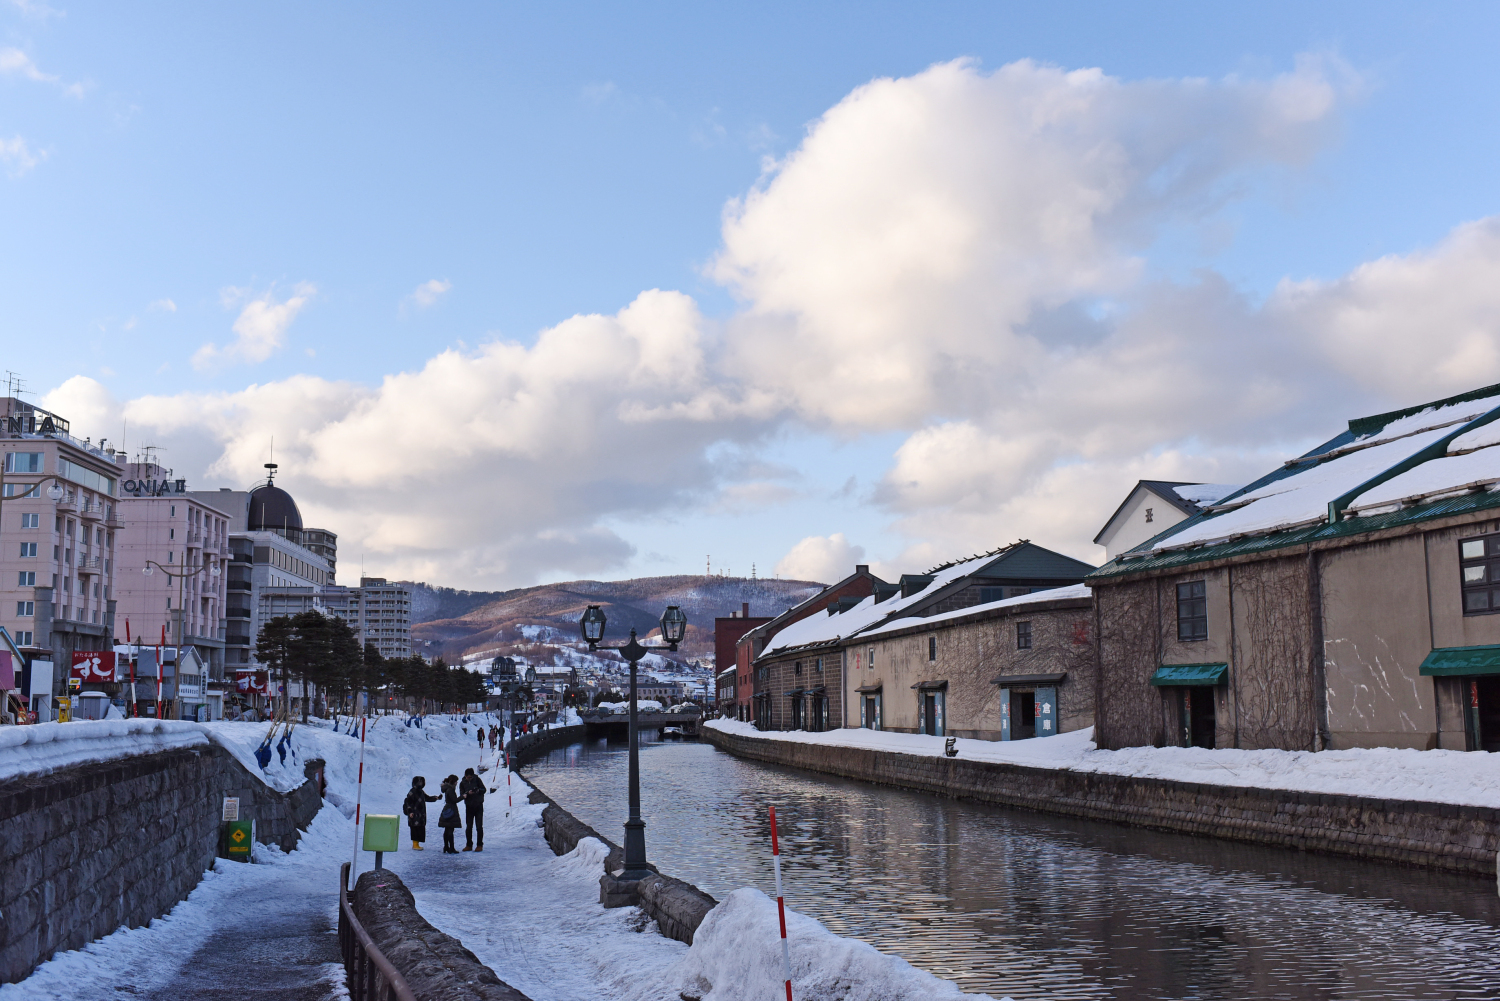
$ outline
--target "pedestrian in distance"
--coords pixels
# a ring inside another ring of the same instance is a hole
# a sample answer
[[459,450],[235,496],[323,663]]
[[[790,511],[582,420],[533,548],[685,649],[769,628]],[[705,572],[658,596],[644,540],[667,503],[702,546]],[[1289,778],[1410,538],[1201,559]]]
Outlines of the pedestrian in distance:
[[477,729],[476,733],[478,740],[479,751],[484,752],[486,734],[482,725]]
[[459,853],[455,845],[455,831],[460,825],[458,805],[459,797],[457,790],[458,776],[452,774],[443,780],[441,787],[444,803],[438,823],[443,830],[444,845],[443,853]]
[[412,781],[412,786],[403,803],[403,812],[408,820],[413,850],[423,850],[427,818],[426,804],[440,798],[425,793],[425,776],[415,776]]
[[483,851],[483,802],[486,790],[483,783],[477,776],[473,768],[467,768],[458,788],[464,803],[465,813],[466,851]]

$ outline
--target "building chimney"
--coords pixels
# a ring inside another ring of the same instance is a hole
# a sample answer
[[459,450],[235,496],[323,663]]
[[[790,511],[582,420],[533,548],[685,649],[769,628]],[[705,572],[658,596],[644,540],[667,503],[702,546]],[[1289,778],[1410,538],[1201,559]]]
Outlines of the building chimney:
[[749,618],[749,613],[750,607],[748,602],[742,602],[742,609],[741,618]]
[[865,564],[857,564],[855,567],[856,574],[868,574],[869,570],[869,566]]

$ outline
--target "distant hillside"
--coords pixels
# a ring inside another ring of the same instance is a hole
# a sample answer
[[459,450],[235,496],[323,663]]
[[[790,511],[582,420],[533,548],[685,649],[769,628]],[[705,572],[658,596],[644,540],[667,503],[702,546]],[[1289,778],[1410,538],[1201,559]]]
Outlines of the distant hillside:
[[823,589],[817,582],[713,577],[681,575],[610,582],[573,581],[500,592],[461,591],[418,583],[413,594],[413,637],[425,654],[441,654],[452,663],[468,656],[520,655],[533,664],[553,662],[560,647],[578,640],[578,620],[588,604],[599,604],[608,618],[606,643],[624,642],[633,626],[643,638],[658,628],[660,613],[670,604],[681,606],[689,621],[687,640],[681,649],[685,659],[713,657],[713,618],[737,613],[747,601],[753,616],[775,615]]

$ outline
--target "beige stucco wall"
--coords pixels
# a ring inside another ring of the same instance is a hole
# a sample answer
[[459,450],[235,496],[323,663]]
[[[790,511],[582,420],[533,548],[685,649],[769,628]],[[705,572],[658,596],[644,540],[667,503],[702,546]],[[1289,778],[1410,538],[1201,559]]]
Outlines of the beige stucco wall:
[[[1437,746],[1438,721],[1432,679],[1419,675],[1420,665],[1431,649],[1424,536],[1415,535],[1321,553],[1325,685],[1329,746],[1334,748],[1384,746],[1425,748]],[[1456,593],[1458,577],[1456,561],[1452,576]]]

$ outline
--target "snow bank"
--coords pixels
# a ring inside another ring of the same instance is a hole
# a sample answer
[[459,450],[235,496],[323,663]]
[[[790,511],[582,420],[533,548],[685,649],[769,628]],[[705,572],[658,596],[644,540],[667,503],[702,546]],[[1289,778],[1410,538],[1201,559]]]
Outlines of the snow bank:
[[[620,702],[602,702],[598,704],[597,708],[607,709],[613,712],[627,713],[629,708],[629,700]],[[659,701],[642,699],[637,701],[638,710],[654,709],[659,711],[664,705]]]
[[[684,996],[697,995],[705,1001],[745,1001],[783,996],[785,978],[776,902],[758,890],[744,887],[728,895],[704,919],[686,956],[665,973],[664,980]],[[794,997],[806,999],[839,999],[843,1001],[940,1001],[991,996],[964,994],[958,987],[859,941],[836,936],[816,920],[788,909],[786,914]],[[641,998],[661,996],[653,990],[636,995]]]
[[[253,755],[272,728],[272,723],[198,722],[148,719],[108,719],[0,727],[0,780],[47,773],[60,768],[180,748],[217,744],[233,755],[245,768],[278,792],[291,792],[305,781],[303,766],[308,759],[322,758],[329,763],[324,775],[332,782],[348,777],[351,787],[357,777],[359,739],[348,734],[348,717],[339,725],[322,719],[294,725],[284,761],[274,744],[269,766],[263,771]],[[451,717],[427,717],[421,727],[407,726],[404,717],[392,716],[371,719],[368,732],[379,737],[367,746],[367,773],[373,769],[384,778],[402,772],[409,784],[412,757],[434,744],[474,746],[473,726]]]
[[[963,759],[1220,785],[1500,808],[1500,753],[1382,748],[1310,752],[1300,751],[1138,747],[1113,751],[1096,749],[1090,728],[1051,737],[1005,742],[958,738],[955,746]],[[748,723],[719,719],[702,723],[736,735],[939,756],[944,753],[944,737],[849,728],[816,733],[802,731],[761,732]]]
[[107,719],[103,720],[6,726],[0,729],[0,780],[45,773],[69,766],[179,748],[207,745],[210,741],[202,725],[193,722],[149,719]]

